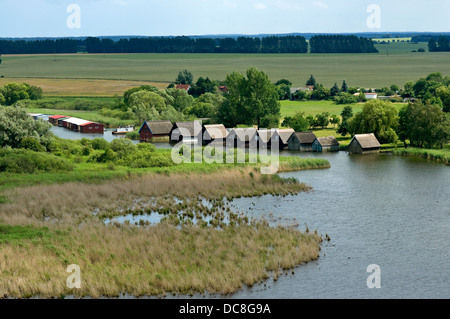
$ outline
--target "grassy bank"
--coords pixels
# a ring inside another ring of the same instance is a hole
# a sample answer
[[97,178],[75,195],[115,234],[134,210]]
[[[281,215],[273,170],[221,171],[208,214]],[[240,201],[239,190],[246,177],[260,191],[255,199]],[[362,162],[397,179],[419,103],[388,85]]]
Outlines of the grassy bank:
[[[106,183],[87,183],[82,182],[22,187],[6,190],[1,194],[8,200],[0,205],[0,267],[2,274],[0,281],[0,294],[15,297],[58,297],[66,295],[87,296],[117,296],[123,293],[138,296],[170,293],[185,294],[206,292],[224,294],[235,292],[244,285],[252,285],[273,276],[277,278],[281,272],[319,257],[321,237],[315,233],[304,233],[289,227],[270,227],[264,220],[249,220],[242,214],[231,211],[224,200],[242,196],[279,195],[283,196],[309,190],[308,186],[291,179],[262,175],[257,168],[237,167],[208,173],[196,171],[185,173],[133,175]],[[138,227],[115,223],[104,225],[104,218],[132,213],[146,214],[162,213],[168,217],[158,224]],[[66,266],[76,264],[81,267],[82,283],[81,289],[70,290],[66,286]],[[204,203],[205,199],[213,204],[207,208]],[[225,215],[229,223],[222,223]]]
[[439,150],[431,149],[408,148],[406,149],[399,149],[393,150],[393,154],[397,155],[406,156],[413,156],[426,159],[444,163],[446,165],[450,165],[450,149],[448,148],[443,149]]

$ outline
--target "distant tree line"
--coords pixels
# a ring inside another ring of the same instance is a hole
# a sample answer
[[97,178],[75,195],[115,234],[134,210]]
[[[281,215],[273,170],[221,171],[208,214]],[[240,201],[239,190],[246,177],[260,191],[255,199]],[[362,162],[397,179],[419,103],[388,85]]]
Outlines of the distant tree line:
[[430,39],[428,43],[429,51],[432,52],[446,52],[450,51],[450,43],[449,38],[442,36],[437,39],[438,40],[432,39]]
[[304,36],[271,36],[262,38],[254,37],[222,38],[198,38],[196,39],[184,36],[177,37],[159,37],[139,38],[121,39],[118,41],[106,38],[89,37],[84,40],[63,39],[51,40],[52,39],[31,41],[19,40],[0,40],[0,54],[30,54],[73,53],[81,52],[96,53],[308,53],[308,45]]
[[[290,36],[245,37],[231,38],[192,38],[184,36],[172,37],[124,38],[117,41],[107,38],[88,37],[84,40],[66,39],[53,39],[27,41],[23,40],[0,40],[0,54],[13,54],[74,53],[78,52],[99,53],[308,53],[308,44],[304,36]],[[378,52],[371,39],[349,35],[317,35],[310,39],[311,53],[365,53]]]
[[423,34],[419,35],[416,35],[411,38],[411,42],[427,42],[432,39],[437,40],[441,37],[445,37],[450,40],[450,34],[443,35],[439,34],[433,34],[435,35],[429,34]]
[[378,53],[378,51],[375,47],[372,39],[365,38],[352,35],[319,35],[311,38],[310,43],[311,53]]
[[79,50],[79,48],[83,41],[78,40],[66,39],[60,39],[52,40],[48,39],[46,40],[42,40],[30,41],[20,40],[16,41],[10,40],[0,40],[0,54],[41,54],[64,53],[77,53]]
[[90,37],[86,39],[86,51],[90,53],[306,53],[308,50],[308,45],[305,38],[301,36],[288,36],[282,37],[276,36],[261,38],[247,37],[215,39],[211,38],[201,38],[195,39],[184,36],[169,38],[140,38],[122,39],[116,42],[109,39],[102,39]]

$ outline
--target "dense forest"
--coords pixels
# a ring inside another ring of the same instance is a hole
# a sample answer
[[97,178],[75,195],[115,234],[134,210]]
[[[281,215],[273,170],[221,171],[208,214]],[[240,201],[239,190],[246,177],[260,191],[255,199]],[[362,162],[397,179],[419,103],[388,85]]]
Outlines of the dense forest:
[[310,40],[311,53],[378,53],[378,51],[375,47],[372,39],[365,38],[352,35],[320,35],[316,36],[313,36]]
[[17,41],[11,40],[0,40],[0,54],[23,54],[66,53],[86,52],[91,53],[307,53],[308,49],[308,45],[304,36],[271,36],[262,38],[254,37],[222,38],[192,38],[183,36],[181,37],[159,37],[139,38],[121,39],[118,41],[106,38],[89,37],[84,40],[67,39],[26,41],[22,40]]

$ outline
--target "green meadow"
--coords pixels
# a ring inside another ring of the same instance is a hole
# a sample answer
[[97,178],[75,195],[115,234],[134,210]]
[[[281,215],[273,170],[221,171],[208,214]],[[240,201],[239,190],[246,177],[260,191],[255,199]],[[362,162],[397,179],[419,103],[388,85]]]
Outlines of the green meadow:
[[371,88],[389,86],[394,83],[402,87],[405,82],[419,79],[433,72],[450,73],[450,53],[410,52],[419,48],[427,48],[427,43],[391,43],[376,45],[381,52],[377,54],[111,54],[37,55],[3,56],[3,62],[0,68],[0,76],[12,81],[16,78],[69,79],[131,80],[165,83],[174,81],[179,71],[186,69],[192,72],[195,78],[202,76],[217,80],[224,80],[226,75],[234,71],[243,72],[253,66],[264,70],[273,81],[285,78],[293,82],[294,86],[303,86],[312,73],[318,82],[328,87],[346,80],[349,86],[357,86]]

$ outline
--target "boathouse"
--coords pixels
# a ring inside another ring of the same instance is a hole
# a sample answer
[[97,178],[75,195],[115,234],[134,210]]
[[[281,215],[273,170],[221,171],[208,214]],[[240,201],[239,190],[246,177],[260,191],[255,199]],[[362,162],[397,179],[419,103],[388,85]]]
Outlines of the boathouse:
[[172,129],[173,125],[171,122],[167,120],[168,121],[146,121],[142,126],[139,132],[140,136],[140,141],[146,141],[150,140],[155,137],[169,137]]
[[288,150],[303,151],[312,151],[312,146],[317,137],[316,136],[313,132],[295,132],[295,133],[291,135],[288,141]]
[[203,138],[203,144],[207,144],[211,143],[218,144],[224,144],[228,135],[228,131],[227,130],[223,124],[216,124],[214,125],[204,125],[202,130]]
[[169,135],[171,143],[177,143],[181,141],[189,143],[197,143],[201,140],[202,130],[202,125],[200,121],[191,121],[189,122],[177,122],[173,125]]
[[339,142],[338,142],[334,136],[331,136],[327,137],[317,137],[312,146],[312,151],[315,152],[339,152],[340,146]]
[[257,129],[253,127],[248,128],[235,128],[231,130],[228,135],[227,140],[227,146],[234,146],[240,148],[244,147],[247,148],[257,148],[258,146]]
[[292,129],[279,129],[278,131],[277,129],[280,139],[280,150],[284,149],[288,147],[288,142],[291,136],[295,134],[295,131]]
[[373,133],[369,134],[363,134],[355,135],[352,139],[348,147],[348,152],[351,154],[365,154],[376,153],[380,152],[380,148],[381,146],[379,142]]

